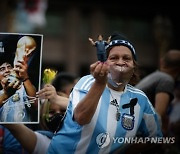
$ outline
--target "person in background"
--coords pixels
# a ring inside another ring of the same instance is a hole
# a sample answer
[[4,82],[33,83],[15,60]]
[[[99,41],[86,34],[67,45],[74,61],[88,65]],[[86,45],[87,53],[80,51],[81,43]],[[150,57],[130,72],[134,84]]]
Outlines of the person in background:
[[0,154],[28,154],[23,148],[21,145],[11,133],[7,128],[2,125],[0,125]]
[[79,79],[80,78],[76,75],[72,73],[68,72],[61,72],[57,74],[56,78],[52,81],[52,86],[53,84],[55,88],[58,94],[58,95],[68,97],[69,99],[69,96],[74,86],[77,82]]
[[[76,82],[77,82],[78,78],[78,77],[70,73],[64,72],[60,72],[60,73],[56,75],[55,80],[54,78],[52,82],[53,83],[44,85],[44,88],[40,90],[37,94],[38,97],[42,99],[48,100],[49,101],[45,101],[41,104],[40,117],[40,129],[36,131],[33,131],[24,125],[22,124],[16,124],[12,125],[8,124],[5,125],[21,144],[27,152],[35,154],[45,154],[47,151],[47,149],[51,140],[53,133],[59,129],[60,129],[61,123],[62,121],[63,123],[63,117],[65,113],[68,102],[68,95]],[[62,91],[59,89],[63,89]],[[62,96],[58,95],[61,94]],[[60,91],[55,91],[58,90]],[[28,138],[28,143],[27,141]]]
[[[48,149],[48,154],[61,153],[75,153],[79,154],[86,153],[112,153],[118,150],[121,153],[126,152],[128,145],[113,142],[113,138],[120,137],[136,137],[137,132],[141,132],[141,135],[145,137],[161,137],[162,135],[157,115],[148,98],[141,90],[133,87],[135,81],[137,76],[137,62],[135,49],[127,38],[118,33],[114,33],[111,37],[110,43],[106,46],[107,58],[107,62],[102,62],[98,61],[90,65],[91,74],[82,77],[77,83],[72,90],[64,121],[61,128],[52,139]],[[133,153],[138,149],[134,148],[133,147]]]
[[168,110],[171,102],[174,96],[173,95],[176,80],[180,74],[180,50],[174,49],[170,49],[160,60],[160,65],[158,69],[145,77],[136,85],[136,88],[138,88],[142,90],[147,95],[158,114],[162,122],[162,127],[163,133],[166,137],[168,133],[168,131],[167,133],[168,127]]
[[[79,77],[72,73],[66,72],[62,72],[58,73],[54,79],[53,79],[51,84],[46,84],[43,89],[38,92],[38,94],[41,99],[45,97],[47,97],[45,98],[52,101],[45,101],[41,106],[40,118],[41,120],[40,127],[41,129],[50,130],[52,131],[53,129],[53,132],[57,130],[58,124],[57,126],[59,119],[61,119],[63,117],[66,111],[67,103],[66,98],[69,98],[70,93],[76,83],[79,78]],[[59,97],[62,99],[60,96],[66,97],[64,99],[64,101],[59,101]],[[53,121],[49,120],[52,119],[53,119]],[[55,110],[59,109],[58,110],[58,111]],[[57,103],[52,103],[55,102]]]
[[169,153],[178,154],[180,150],[179,144],[180,146],[180,112],[179,114],[180,108],[180,79],[177,80],[179,81],[176,81],[174,92],[174,98],[171,103],[172,104],[171,109],[169,115],[169,120],[168,131],[168,135],[171,137],[175,137],[175,142],[176,140],[175,144],[171,145],[168,145],[164,147],[165,151],[165,154],[171,154]]

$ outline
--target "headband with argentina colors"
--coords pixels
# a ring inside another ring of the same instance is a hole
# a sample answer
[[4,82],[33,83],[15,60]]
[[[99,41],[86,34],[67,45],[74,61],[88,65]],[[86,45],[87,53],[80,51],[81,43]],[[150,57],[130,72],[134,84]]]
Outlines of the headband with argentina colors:
[[131,51],[133,56],[134,60],[137,61],[136,53],[135,49],[131,43],[123,36],[120,34],[114,34],[111,36],[111,40],[109,44],[105,47],[107,52],[111,47],[120,45],[128,47]]

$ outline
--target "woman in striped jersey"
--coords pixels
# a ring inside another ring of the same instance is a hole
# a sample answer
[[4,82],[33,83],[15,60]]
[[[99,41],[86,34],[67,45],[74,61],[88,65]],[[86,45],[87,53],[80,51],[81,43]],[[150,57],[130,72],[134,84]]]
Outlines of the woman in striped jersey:
[[135,49],[131,43],[123,36],[117,33],[112,35],[110,43],[106,46],[107,56],[107,62],[96,62],[90,66],[91,74],[81,78],[75,86],[70,96],[69,104],[67,108],[66,115],[61,130],[53,137],[48,150],[48,154],[60,153],[65,154],[70,154],[74,153],[79,154],[83,154],[87,153],[92,154],[103,153],[101,154],[109,153],[113,153],[118,150],[123,153],[127,146],[123,139],[128,138],[134,139],[139,134],[143,137],[161,137],[162,135],[156,113],[145,93],[140,90],[133,87],[131,83],[135,81],[137,69],[137,62]]

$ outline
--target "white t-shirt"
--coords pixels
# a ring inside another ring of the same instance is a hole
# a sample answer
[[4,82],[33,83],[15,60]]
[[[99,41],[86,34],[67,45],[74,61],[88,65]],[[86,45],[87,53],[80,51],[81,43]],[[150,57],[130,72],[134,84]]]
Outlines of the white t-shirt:
[[46,154],[47,152],[47,150],[51,141],[51,139],[44,135],[38,132],[35,132],[36,136],[37,136],[37,140],[35,148],[33,152],[33,154]]

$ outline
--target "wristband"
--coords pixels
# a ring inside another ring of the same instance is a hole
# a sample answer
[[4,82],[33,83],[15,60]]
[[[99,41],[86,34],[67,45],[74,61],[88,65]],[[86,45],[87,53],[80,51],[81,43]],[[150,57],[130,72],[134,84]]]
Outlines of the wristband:
[[30,78],[28,77],[29,78],[25,78],[22,82],[24,82]]

